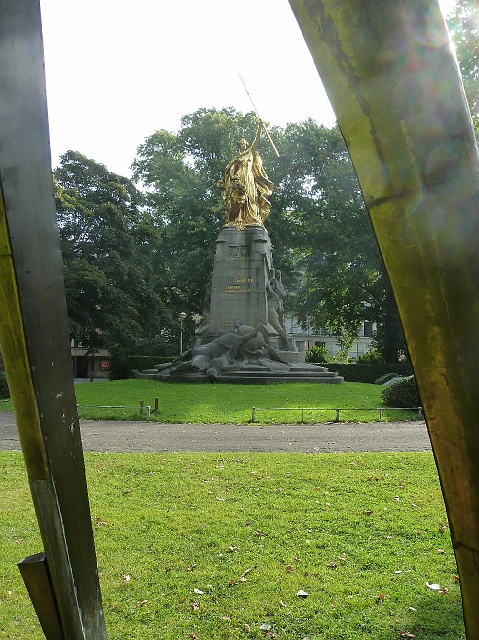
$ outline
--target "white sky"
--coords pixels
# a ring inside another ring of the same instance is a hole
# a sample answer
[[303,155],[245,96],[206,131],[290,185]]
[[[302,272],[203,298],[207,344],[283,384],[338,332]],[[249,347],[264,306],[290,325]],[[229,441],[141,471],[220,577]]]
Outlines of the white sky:
[[[310,118],[331,127],[335,118],[297,23],[287,0],[41,0],[52,158],[53,167],[57,166],[60,155],[70,149],[78,151],[122,175],[130,176],[129,167],[140,144],[157,129],[179,130],[181,117],[202,107],[219,109],[231,106],[244,113],[253,109],[236,73],[240,70],[262,119],[283,127],[288,122],[297,122]],[[453,0],[445,0],[440,3],[450,6]]]

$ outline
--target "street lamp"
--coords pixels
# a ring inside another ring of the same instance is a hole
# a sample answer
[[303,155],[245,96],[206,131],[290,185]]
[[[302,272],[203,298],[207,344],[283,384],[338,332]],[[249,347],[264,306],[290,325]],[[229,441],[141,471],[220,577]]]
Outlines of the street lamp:
[[186,319],[187,315],[184,311],[179,314],[180,324],[180,356],[183,352],[183,321]]

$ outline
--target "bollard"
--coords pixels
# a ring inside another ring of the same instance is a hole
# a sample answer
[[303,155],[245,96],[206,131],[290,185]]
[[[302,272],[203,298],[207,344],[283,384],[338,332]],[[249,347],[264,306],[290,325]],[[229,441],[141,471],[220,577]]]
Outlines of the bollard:
[[256,409],[253,405],[252,410],[252,416],[251,420],[254,424],[255,420],[255,413]]
[[336,408],[336,413],[335,422],[339,422],[340,420],[340,409],[338,408]]
[[150,421],[151,417],[151,408],[149,404],[146,409],[146,421]]

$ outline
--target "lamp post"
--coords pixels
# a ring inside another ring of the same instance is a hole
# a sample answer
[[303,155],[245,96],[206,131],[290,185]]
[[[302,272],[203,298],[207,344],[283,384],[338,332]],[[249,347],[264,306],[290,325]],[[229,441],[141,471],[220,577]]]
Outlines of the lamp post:
[[180,356],[183,352],[183,322],[187,316],[188,315],[184,312],[179,313],[180,325]]

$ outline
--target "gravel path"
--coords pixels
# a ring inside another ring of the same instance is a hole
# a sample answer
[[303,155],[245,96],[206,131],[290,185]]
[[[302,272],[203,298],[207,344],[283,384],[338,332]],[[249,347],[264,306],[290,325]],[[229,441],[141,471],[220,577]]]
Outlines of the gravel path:
[[[194,452],[302,452],[310,453],[331,452],[358,452],[431,451],[431,446],[424,421],[357,423],[322,423],[310,425],[272,425],[262,426],[254,424],[164,424],[152,422],[100,421],[82,420],[80,424],[84,451],[92,452],[159,452],[163,451]],[[13,413],[0,412],[0,450],[20,450]]]

